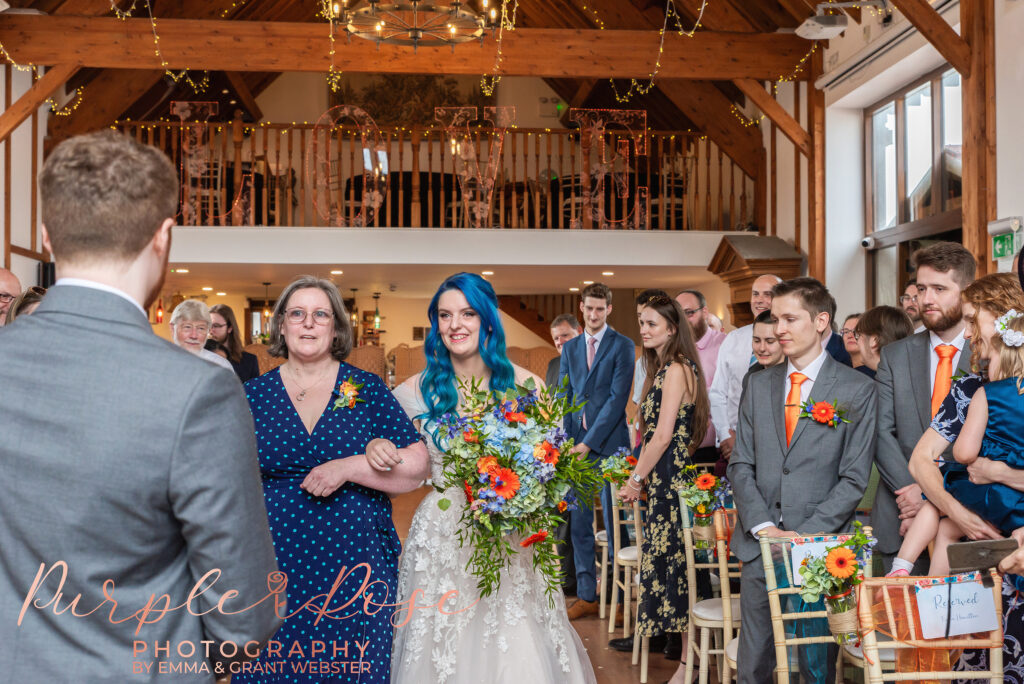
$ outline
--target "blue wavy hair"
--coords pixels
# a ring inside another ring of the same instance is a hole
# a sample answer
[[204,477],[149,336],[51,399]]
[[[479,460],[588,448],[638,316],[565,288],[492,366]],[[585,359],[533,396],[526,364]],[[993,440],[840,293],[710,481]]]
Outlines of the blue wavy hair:
[[514,387],[514,369],[506,354],[505,334],[500,320],[497,297],[491,284],[476,274],[461,272],[448,277],[440,286],[429,304],[428,312],[431,328],[425,342],[426,367],[420,378],[420,390],[428,409],[420,418],[435,420],[457,408],[458,398],[455,376],[449,352],[438,331],[438,303],[441,295],[450,290],[459,290],[480,318],[480,353],[491,374],[489,385],[491,390],[501,392]]

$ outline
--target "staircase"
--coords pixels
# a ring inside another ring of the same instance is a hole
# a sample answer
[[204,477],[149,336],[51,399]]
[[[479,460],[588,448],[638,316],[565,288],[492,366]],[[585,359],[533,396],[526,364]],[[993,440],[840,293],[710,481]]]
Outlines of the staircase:
[[569,294],[565,295],[509,295],[499,296],[499,309],[546,341],[550,341],[550,323],[554,318],[563,313],[572,313],[578,317],[578,296]]

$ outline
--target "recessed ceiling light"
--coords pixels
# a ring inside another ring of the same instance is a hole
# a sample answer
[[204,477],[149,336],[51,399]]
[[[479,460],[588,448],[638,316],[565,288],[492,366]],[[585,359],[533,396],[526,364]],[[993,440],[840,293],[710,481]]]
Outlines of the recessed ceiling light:
[[331,270],[330,273],[332,275],[342,275],[344,271],[340,270]]
[[214,289],[211,287],[202,287],[201,289],[204,291],[211,291]]
[[572,287],[568,289],[571,292],[579,292],[579,288],[577,287]]
[[488,276],[490,275],[494,275],[494,272],[492,271],[481,271],[482,275]]
[[171,273],[186,274],[190,271],[186,268],[176,268],[178,269],[171,268]]
[[231,100],[230,99],[229,104],[233,105],[237,104],[237,101],[235,100]]
[[217,292],[216,295],[219,296],[226,296],[227,293],[225,292]]
[[584,285],[589,285],[594,283],[595,282],[591,280],[582,281]]
[[223,89],[222,92],[222,94],[229,94],[230,91],[227,89]]
[[609,271],[605,271],[601,273],[604,276],[614,276],[614,272]]

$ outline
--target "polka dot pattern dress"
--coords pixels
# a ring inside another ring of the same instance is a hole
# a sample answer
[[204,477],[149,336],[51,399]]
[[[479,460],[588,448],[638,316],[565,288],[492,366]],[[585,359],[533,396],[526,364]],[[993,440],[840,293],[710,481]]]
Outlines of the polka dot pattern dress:
[[[311,435],[307,431],[286,391],[278,368],[244,384],[254,419],[265,500],[279,568],[287,575],[288,618],[271,641],[280,644],[277,651],[267,648],[251,673],[234,674],[232,683],[303,682],[338,682],[366,684],[388,684],[393,631],[389,621],[394,608],[377,609],[372,605],[364,611],[364,595],[372,594],[374,603],[397,602],[397,572],[400,544],[392,520],[390,499],[385,493],[348,482],[328,497],[315,497],[298,487],[312,468],[331,460],[363,454],[370,440],[385,437],[401,448],[422,439],[397,401],[378,377],[341,362],[333,394]],[[366,402],[332,411],[338,385],[349,378],[363,385],[358,396]],[[343,573],[352,571],[334,593],[325,615],[319,618],[309,609],[296,613],[307,601],[315,611]]]

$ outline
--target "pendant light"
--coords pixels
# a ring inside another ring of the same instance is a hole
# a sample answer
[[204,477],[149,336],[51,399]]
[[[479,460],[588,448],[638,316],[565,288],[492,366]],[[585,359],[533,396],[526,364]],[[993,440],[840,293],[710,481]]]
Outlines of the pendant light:
[[379,307],[379,300],[381,293],[376,291],[373,295],[375,302],[374,329],[379,330],[381,326],[381,317]]

